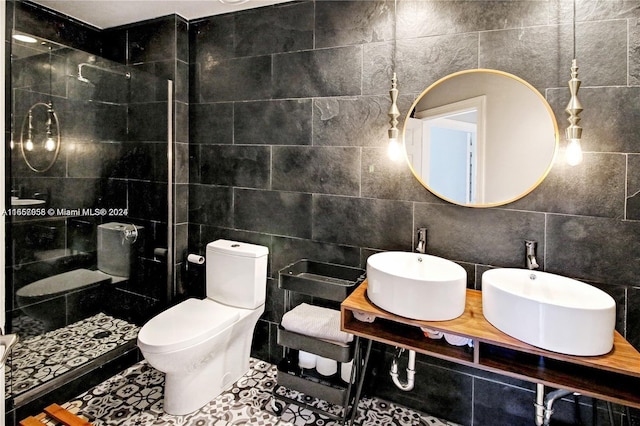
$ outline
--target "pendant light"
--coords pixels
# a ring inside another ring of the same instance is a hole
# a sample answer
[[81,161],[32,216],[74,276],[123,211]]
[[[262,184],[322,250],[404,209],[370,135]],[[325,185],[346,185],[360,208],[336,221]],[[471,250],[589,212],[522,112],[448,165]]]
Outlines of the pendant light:
[[391,160],[396,161],[401,157],[400,152],[400,144],[398,140],[399,131],[397,127],[400,113],[397,103],[398,95],[396,69],[396,52],[397,48],[396,44],[397,8],[397,0],[394,0],[393,38],[392,53],[392,74],[390,94],[391,102],[391,106],[388,115],[390,118],[390,127],[388,131],[389,140],[388,143],[388,155]]
[[581,83],[578,77],[578,69],[576,57],[576,2],[573,0],[573,57],[571,69],[571,78],[568,83],[571,96],[568,104],[565,110],[569,115],[568,120],[570,124],[566,131],[567,146],[565,154],[566,161],[570,165],[576,165],[582,162],[583,155],[580,140],[581,142],[582,128],[578,124],[581,120],[579,115],[583,110],[582,106],[577,96]]

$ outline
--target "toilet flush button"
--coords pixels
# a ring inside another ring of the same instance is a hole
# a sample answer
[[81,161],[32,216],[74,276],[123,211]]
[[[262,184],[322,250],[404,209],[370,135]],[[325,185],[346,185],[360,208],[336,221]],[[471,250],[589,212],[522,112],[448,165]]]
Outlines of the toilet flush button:
[[235,248],[240,247],[240,244],[232,244],[231,247]]

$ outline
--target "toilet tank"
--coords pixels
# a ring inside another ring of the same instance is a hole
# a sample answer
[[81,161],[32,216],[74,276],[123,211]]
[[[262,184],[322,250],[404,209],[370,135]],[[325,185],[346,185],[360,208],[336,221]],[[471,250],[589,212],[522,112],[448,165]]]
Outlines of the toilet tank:
[[[98,226],[97,257],[98,269],[107,274],[122,277],[129,277],[131,272],[131,266],[134,255],[134,245],[141,237],[144,227],[115,222],[109,222]],[[130,231],[135,231],[135,236],[130,235]]]
[[248,309],[255,309],[265,303],[266,293],[268,247],[220,239],[208,244],[206,250],[206,290],[208,298],[227,305]]

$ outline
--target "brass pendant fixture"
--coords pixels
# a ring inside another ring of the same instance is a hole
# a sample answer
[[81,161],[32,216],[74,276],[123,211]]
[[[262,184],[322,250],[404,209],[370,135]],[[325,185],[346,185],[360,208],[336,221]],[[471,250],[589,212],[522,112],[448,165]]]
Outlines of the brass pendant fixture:
[[581,119],[579,115],[583,110],[582,105],[577,96],[582,81],[578,79],[578,69],[576,57],[576,22],[575,9],[575,0],[573,2],[573,57],[571,69],[571,78],[568,83],[571,96],[568,104],[565,110],[569,115],[568,121],[570,125],[566,130],[567,147],[565,153],[566,162],[570,165],[576,165],[581,163],[583,158],[581,144],[582,128],[578,124]]

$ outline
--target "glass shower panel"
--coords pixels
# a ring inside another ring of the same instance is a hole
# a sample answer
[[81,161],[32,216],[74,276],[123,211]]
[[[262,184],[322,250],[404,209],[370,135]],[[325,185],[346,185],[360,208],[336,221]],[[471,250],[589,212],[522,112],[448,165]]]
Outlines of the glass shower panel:
[[134,347],[137,327],[165,305],[169,286],[166,255],[170,228],[168,198],[169,179],[168,154],[170,150],[168,112],[171,98],[166,80],[94,55],[34,37],[35,43],[11,41],[11,139],[8,160],[10,198],[7,212],[7,320],[9,332],[20,334],[21,344],[13,352],[7,367],[7,397],[19,404],[38,394],[38,387],[45,385],[50,389],[52,381],[67,382],[75,370],[111,352],[122,353],[122,346]]

